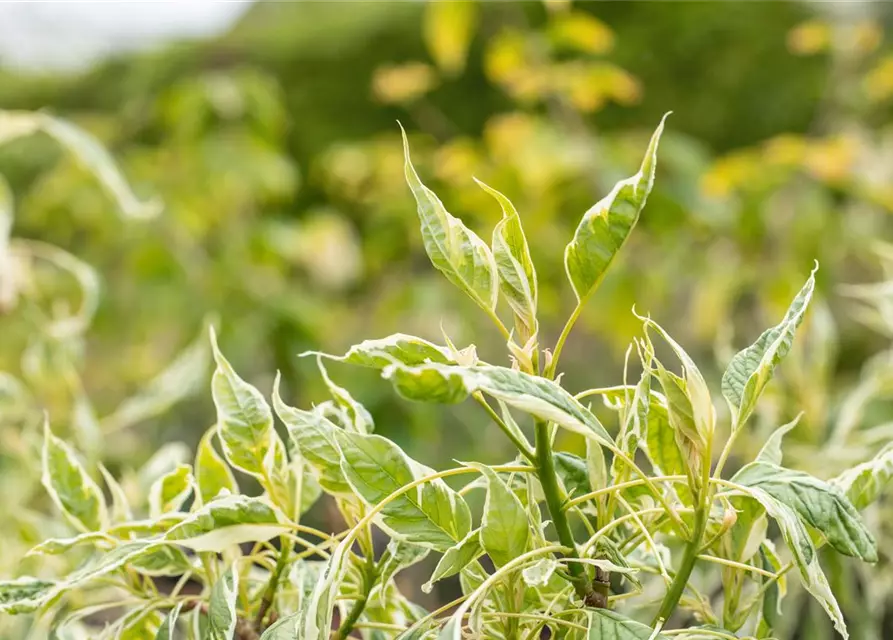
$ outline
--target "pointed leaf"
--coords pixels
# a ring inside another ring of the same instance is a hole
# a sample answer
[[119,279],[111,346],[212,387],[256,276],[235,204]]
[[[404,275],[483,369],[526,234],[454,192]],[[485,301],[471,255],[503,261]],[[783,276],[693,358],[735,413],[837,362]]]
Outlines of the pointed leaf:
[[583,303],[600,284],[607,270],[625,243],[637,221],[653,185],[656,163],[657,146],[664,128],[665,115],[652,137],[639,172],[633,176],[617,183],[609,194],[586,212],[577,228],[573,239],[565,248],[565,266],[567,274],[579,302]]
[[[350,348],[347,353],[342,356],[334,356],[327,354],[317,354],[333,359],[358,365],[381,369],[397,362],[409,366],[414,366],[429,363],[454,364],[455,362],[449,349],[417,337],[401,333],[397,333],[381,339],[366,340]],[[301,355],[311,355],[317,352],[307,352]]]
[[[470,531],[471,515],[465,500],[439,479],[419,486],[389,502],[381,512],[381,524],[393,533],[396,538],[415,544],[442,551],[446,550],[462,539]],[[380,436],[357,434],[340,431],[336,435],[342,458],[341,467],[344,475],[356,493],[369,505],[375,506],[395,491],[433,471],[411,460],[396,444]]]
[[177,620],[184,603],[180,601],[173,607],[156,633],[155,640],[176,640],[175,632]]
[[289,530],[289,526],[284,521],[283,515],[263,499],[237,495],[216,498],[171,528],[165,535],[165,539],[196,551],[221,552],[234,545],[251,541],[265,541]]
[[840,489],[805,473],[786,469],[766,462],[754,462],[744,467],[734,476],[733,481],[744,486],[759,488],[780,502],[792,508],[809,524],[820,531],[834,549],[841,553],[870,562],[877,562],[877,544],[865,526],[856,510]]
[[154,519],[165,513],[179,510],[192,493],[194,486],[194,479],[191,466],[187,464],[180,466],[158,479],[152,486],[149,493],[150,514]]
[[781,465],[783,458],[783,453],[781,447],[784,436],[797,425],[802,415],[802,411],[795,419],[775,430],[770,436],[756,457],[756,462],[764,462],[776,465]]
[[668,640],[668,637],[643,624],[608,609],[595,609],[588,612],[589,619],[587,636],[589,640]]
[[802,321],[814,291],[817,264],[806,283],[794,299],[781,323],[765,331],[754,344],[736,354],[732,359],[722,379],[722,391],[729,404],[735,418],[733,427],[738,428],[745,422],[752,412],[760,395],[772,376],[774,369],[790,351],[795,333]]
[[229,494],[236,494],[240,491],[230,468],[216,450],[213,443],[214,437],[218,431],[216,425],[205,433],[197,448],[195,459],[195,473],[199,496],[202,502],[206,503],[211,501],[223,491]]
[[518,498],[495,472],[487,466],[475,463],[467,463],[471,467],[479,470],[487,480],[488,488],[482,519],[480,534],[482,545],[496,566],[500,567],[527,551],[530,543],[530,528],[526,510]]
[[230,567],[212,587],[208,609],[208,640],[232,640],[237,622],[236,601],[238,594],[238,571],[234,571],[234,567]]
[[841,489],[846,495],[856,509],[862,510],[877,499],[893,477],[893,443],[883,449],[875,458],[846,471],[837,477],[831,480],[831,484]]
[[67,519],[74,527],[83,532],[103,530],[108,525],[108,517],[102,491],[80,464],[75,453],[65,442],[53,435],[47,421],[44,426],[44,442],[42,454],[42,482],[53,501]]
[[498,297],[498,278],[496,264],[488,246],[458,219],[450,214],[436,195],[421,182],[411,162],[408,141],[403,131],[406,180],[416,200],[421,226],[422,238],[426,251],[434,266],[481,307],[491,313],[495,310]]
[[478,559],[484,552],[480,537],[480,528],[471,531],[459,542],[445,551],[430,578],[422,587],[423,592],[430,593],[434,583],[440,580],[457,574],[468,565]]

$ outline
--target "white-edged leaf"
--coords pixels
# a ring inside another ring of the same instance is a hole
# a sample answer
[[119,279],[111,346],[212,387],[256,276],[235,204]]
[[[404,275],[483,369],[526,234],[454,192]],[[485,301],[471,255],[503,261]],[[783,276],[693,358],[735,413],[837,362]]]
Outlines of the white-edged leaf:
[[842,490],[857,510],[862,510],[870,504],[875,501],[893,477],[893,443],[883,449],[873,459],[849,469],[830,481],[835,486]]
[[496,264],[489,247],[457,218],[449,213],[434,192],[422,183],[411,162],[408,141],[402,129],[405,160],[405,174],[406,180],[416,200],[423,242],[427,253],[433,265],[480,306],[492,314],[495,310],[498,298],[498,277]]
[[237,494],[239,490],[236,480],[230,468],[216,450],[214,446],[214,437],[218,431],[216,425],[207,430],[199,444],[196,451],[194,466],[196,483],[198,488],[198,494],[202,502],[207,503],[219,495],[221,491],[231,494]]
[[767,440],[756,457],[756,462],[764,462],[776,465],[781,465],[783,459],[782,444],[784,436],[796,426],[803,414],[802,411],[790,422],[776,429]]
[[771,378],[775,368],[790,351],[796,330],[802,322],[815,288],[815,274],[818,268],[817,263],[806,283],[793,300],[781,323],[765,331],[754,344],[737,353],[732,359],[723,375],[722,384],[722,391],[733,413],[735,429],[740,427],[752,413],[763,390]]
[[0,613],[13,614],[27,613],[33,611],[46,601],[57,586],[56,582],[30,577],[23,577],[12,580],[0,581]]
[[551,578],[555,571],[560,565],[557,560],[550,558],[544,558],[536,563],[523,569],[522,574],[522,578],[527,586],[536,588],[546,586]]
[[329,493],[339,495],[352,493],[352,489],[345,479],[341,466],[341,456],[335,437],[340,428],[317,411],[305,411],[288,406],[281,398],[279,390],[281,376],[277,374],[272,395],[273,405],[277,415],[287,428],[291,441],[299,451],[301,456],[313,469],[320,486]]
[[237,622],[236,600],[238,596],[238,583],[239,573],[231,566],[217,581],[212,588],[208,608],[208,623],[207,640],[232,640]]
[[506,196],[479,180],[475,179],[478,185],[498,201],[504,216],[494,229],[492,240],[492,251],[499,277],[499,286],[508,303],[515,315],[525,328],[527,336],[537,335],[537,322],[536,315],[538,294],[536,273],[519,215],[512,203]]
[[179,511],[193,491],[195,484],[191,465],[183,464],[154,482],[149,491],[150,516],[156,518],[167,512]]
[[469,564],[485,553],[480,538],[480,529],[473,529],[462,540],[446,550],[436,566],[429,580],[422,587],[423,593],[430,593],[434,583],[440,580],[457,574]]
[[[420,485],[392,500],[381,511],[381,524],[397,538],[410,543],[441,551],[446,550],[465,537],[470,529],[471,518],[469,509],[464,499],[440,478]],[[403,486],[434,472],[409,458],[396,444],[378,435],[368,435],[338,431],[336,437],[341,453],[341,467],[345,477],[357,495],[373,507]]]
[[178,640],[175,633],[177,621],[184,602],[179,600],[174,606],[168,614],[156,633],[155,640]]
[[409,366],[414,366],[428,363],[455,364],[455,360],[449,349],[435,344],[422,338],[400,333],[396,333],[384,338],[366,340],[353,346],[342,356],[337,356],[315,352],[304,352],[301,356],[316,355],[344,362],[373,368],[382,369],[396,362]]
[[640,169],[635,175],[617,183],[608,195],[591,207],[583,216],[570,243],[566,246],[564,259],[566,272],[579,303],[584,302],[599,285],[611,264],[623,246],[636,223],[650,193],[654,180],[658,144],[664,128],[665,115],[652,137]]
[[129,503],[127,495],[123,488],[107,469],[99,462],[98,467],[108,489],[112,499],[110,518],[112,523],[122,523],[133,519],[133,515]]
[[659,633],[652,628],[608,609],[596,609],[588,611],[588,640],[668,640],[668,636]]
[[764,462],[753,462],[744,467],[732,478],[735,483],[748,487],[759,488],[780,502],[794,509],[804,521],[820,531],[834,549],[843,554],[859,558],[868,562],[877,562],[877,545],[855,508],[839,488],[800,471],[795,471]]
[[317,364],[324,381],[337,406],[341,408],[347,416],[349,426],[361,433],[370,433],[374,431],[374,422],[371,415],[365,407],[360,403],[345,389],[332,381],[322,361],[322,356],[317,356]]
[[42,482],[53,501],[70,523],[79,531],[86,532],[102,530],[108,525],[108,516],[102,491],[84,469],[73,450],[63,441],[55,436],[50,430],[49,421],[44,422],[44,441],[42,453]]
[[170,528],[164,539],[196,551],[221,552],[232,546],[246,542],[264,541],[290,530],[281,513],[264,499],[237,495],[231,495],[216,498]]
[[531,539],[529,523],[526,510],[516,495],[490,467],[476,463],[466,463],[467,465],[480,471],[486,479],[488,487],[480,531],[481,543],[496,567],[500,567],[527,551]]

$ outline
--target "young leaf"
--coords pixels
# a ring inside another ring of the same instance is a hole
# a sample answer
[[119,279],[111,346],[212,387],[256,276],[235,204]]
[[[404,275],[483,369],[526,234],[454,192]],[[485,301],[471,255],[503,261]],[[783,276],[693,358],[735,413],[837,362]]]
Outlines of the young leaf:
[[475,178],[478,185],[497,200],[503,212],[503,218],[494,228],[492,242],[493,253],[499,277],[500,288],[518,320],[524,325],[527,336],[534,336],[537,332],[537,280],[526,237],[524,233],[518,213],[509,199],[501,193]]
[[565,249],[565,268],[578,301],[581,305],[599,285],[612,262],[621,249],[637,221],[653,185],[658,144],[664,128],[665,115],[652,137],[639,172],[633,176],[617,183],[608,195],[593,206],[584,214],[572,240]]
[[[553,455],[555,470],[569,496],[580,496],[593,490],[590,480],[590,475],[587,461],[575,455],[565,452],[555,452]],[[597,443],[593,443],[600,456],[601,452]]]
[[608,609],[595,609],[588,612],[588,640],[668,640],[668,637],[643,624]]
[[317,356],[317,364],[323,379],[337,405],[346,413],[349,420],[348,426],[361,433],[371,433],[374,429],[374,423],[371,415],[365,407],[354,399],[352,395],[344,388],[336,384],[331,380],[320,356]]
[[429,549],[416,545],[397,540],[391,540],[379,562],[381,568],[379,572],[379,604],[386,604],[387,591],[388,583],[396,573],[423,560],[429,553]]
[[411,162],[408,141],[402,129],[405,160],[405,174],[406,180],[416,200],[421,226],[422,239],[427,253],[434,266],[491,315],[495,312],[498,298],[498,275],[495,261],[489,247],[457,218],[450,214],[436,195],[421,182]]
[[[381,523],[398,538],[410,543],[441,551],[446,550],[465,537],[470,529],[471,519],[469,508],[462,497],[439,479],[421,485],[401,495],[387,504],[381,512]],[[336,436],[341,453],[341,467],[345,477],[358,495],[368,504],[374,506],[395,491],[420,478],[434,472],[413,461],[394,443],[380,436],[357,434],[339,431]]]
[[279,391],[280,377],[277,373],[272,396],[274,409],[282,422],[286,425],[291,439],[305,461],[313,468],[320,486],[326,491],[337,495],[353,493],[345,478],[341,468],[341,454],[336,443],[335,436],[339,429],[335,424],[316,411],[304,411],[286,405],[282,400]]
[[477,463],[466,463],[471,467],[479,470],[485,476],[488,486],[480,533],[481,543],[495,565],[501,567],[516,557],[526,552],[530,543],[530,528],[526,510],[517,497],[491,468]]
[[196,551],[220,552],[234,545],[250,541],[267,540],[289,530],[281,513],[271,506],[262,498],[255,498],[239,495],[216,498],[191,514],[187,518],[170,528],[164,539]]
[[237,494],[239,490],[235,479],[230,468],[214,448],[213,439],[217,432],[216,424],[208,430],[202,438],[197,448],[194,465],[199,497],[203,503],[210,502],[223,491],[229,494]]
[[435,582],[458,573],[468,565],[476,560],[484,553],[480,535],[480,528],[471,531],[459,542],[445,551],[430,578],[422,587],[423,593],[430,593]]
[[116,523],[122,523],[133,519],[132,513],[127,496],[123,488],[105,467],[100,462],[98,466],[101,474],[107,486],[112,499],[111,515],[111,522]]
[[44,442],[42,454],[42,483],[57,506],[69,522],[80,531],[85,532],[102,530],[108,525],[108,517],[103,495],[101,490],[80,464],[74,451],[64,442],[51,433],[48,421],[44,423]]
[[208,608],[208,640],[232,640],[237,620],[236,601],[238,594],[238,572],[231,566],[218,580],[212,588]]
[[831,484],[842,490],[857,510],[862,510],[877,499],[880,494],[893,477],[893,444],[889,444],[871,460],[846,471],[837,477],[831,480]]
[[866,528],[856,510],[840,489],[805,473],[786,469],[770,463],[754,462],[744,467],[734,476],[733,481],[747,487],[760,488],[780,502],[794,509],[804,520],[823,534],[834,549],[841,553],[870,562],[877,562],[877,545],[872,535]]
[[745,422],[752,412],[760,395],[772,376],[775,366],[779,364],[790,351],[795,333],[802,321],[814,291],[817,264],[806,283],[794,299],[781,323],[765,331],[754,344],[736,354],[730,362],[722,380],[722,391],[730,407],[734,417],[733,428],[738,428]]
[[150,489],[149,496],[150,514],[154,519],[165,513],[179,510],[192,493],[194,485],[194,480],[191,465],[179,465],[176,469],[158,479]]
[[607,467],[605,461],[604,454],[601,447],[598,443],[590,439],[586,439],[586,461],[588,476],[588,480],[591,490],[595,490],[607,487],[608,483]]

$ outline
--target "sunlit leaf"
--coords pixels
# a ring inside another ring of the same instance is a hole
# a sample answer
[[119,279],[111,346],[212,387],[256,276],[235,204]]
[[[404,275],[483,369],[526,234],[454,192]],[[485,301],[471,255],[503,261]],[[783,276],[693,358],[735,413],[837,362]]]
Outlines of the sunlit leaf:
[[457,574],[469,564],[485,553],[480,538],[480,528],[471,531],[459,542],[445,551],[435,568],[429,580],[421,588],[426,593],[430,593],[434,583],[440,580]]
[[150,489],[149,495],[150,515],[156,517],[171,511],[178,511],[188,499],[192,493],[195,482],[190,465],[179,465],[176,469],[157,480]]
[[518,498],[495,472],[484,464],[466,463],[481,472],[487,480],[488,489],[482,519],[480,534],[481,542],[486,552],[497,567],[501,567],[516,557],[526,552],[531,540],[529,523],[526,510]]
[[426,46],[431,56],[442,70],[448,74],[455,75],[463,70],[471,40],[477,23],[478,9],[477,4],[468,0],[459,0],[452,2],[428,2],[426,8],[423,29]]

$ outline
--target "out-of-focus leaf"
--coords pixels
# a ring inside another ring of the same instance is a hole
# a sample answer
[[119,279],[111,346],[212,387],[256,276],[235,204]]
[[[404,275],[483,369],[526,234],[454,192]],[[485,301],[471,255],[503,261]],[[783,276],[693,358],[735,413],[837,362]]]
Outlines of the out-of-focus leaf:
[[221,552],[230,547],[245,542],[267,540],[289,530],[281,513],[262,498],[255,498],[239,495],[234,495],[216,498],[171,528],[165,536],[166,540],[197,551]]
[[179,510],[190,496],[193,490],[195,482],[190,465],[180,465],[175,469],[157,480],[150,489],[149,496],[150,514],[154,519],[165,513]]
[[856,509],[862,510],[877,499],[893,477],[893,444],[887,446],[871,460],[853,467],[829,482],[843,491]]
[[222,490],[232,494],[238,494],[238,486],[230,468],[214,448],[213,440],[217,432],[217,426],[215,425],[205,433],[197,448],[194,465],[199,497],[205,503],[209,502],[219,495]]
[[477,4],[468,0],[460,0],[453,2],[427,2],[423,30],[426,45],[430,54],[440,68],[449,75],[456,75],[464,69],[469,47],[477,24],[478,12]]

